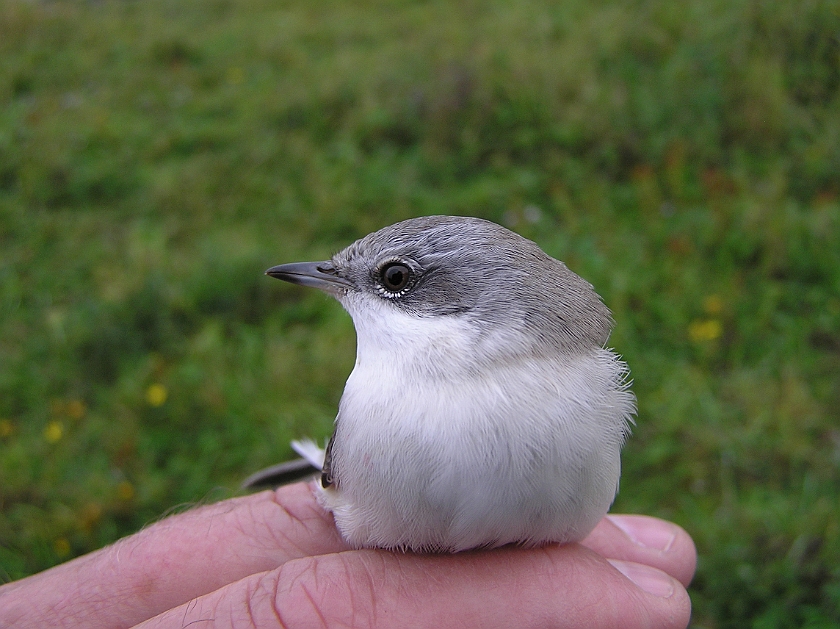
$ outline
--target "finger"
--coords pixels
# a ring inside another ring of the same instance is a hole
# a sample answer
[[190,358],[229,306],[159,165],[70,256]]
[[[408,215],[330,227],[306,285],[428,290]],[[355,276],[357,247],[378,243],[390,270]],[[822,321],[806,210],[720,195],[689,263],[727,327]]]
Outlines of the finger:
[[684,586],[688,586],[694,574],[697,558],[695,545],[686,531],[677,525],[661,519],[639,515],[615,515],[611,514],[602,519],[596,529],[581,543],[607,558],[643,564],[657,568],[669,574],[680,581]]
[[304,483],[209,505],[167,518],[113,545],[42,573],[0,588],[0,626],[31,627],[48,626],[57,615],[70,621],[75,618],[90,628],[133,625],[166,610],[254,573],[270,570],[294,558],[344,550],[346,546],[337,532],[330,516],[316,504],[309,487]]
[[257,626],[266,629],[285,627],[461,627],[466,628],[553,627],[593,629],[620,626],[627,629],[639,627],[686,628],[690,614],[690,601],[682,585],[664,572],[642,565],[617,561],[615,566],[580,544],[526,550],[508,547],[484,552],[424,556],[365,550],[294,560],[273,571],[253,576],[165,613],[140,625],[144,629],[172,629],[199,623],[205,629],[238,629]]

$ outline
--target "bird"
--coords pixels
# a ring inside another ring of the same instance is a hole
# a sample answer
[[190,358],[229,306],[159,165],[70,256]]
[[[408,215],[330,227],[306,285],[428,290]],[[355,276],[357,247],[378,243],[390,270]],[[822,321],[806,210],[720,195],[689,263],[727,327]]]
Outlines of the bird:
[[320,290],[337,299],[352,318],[357,337],[356,358],[339,403],[333,433],[324,450],[310,440],[292,442],[302,458],[253,475],[245,484],[252,487],[318,469],[321,476],[312,482],[318,503],[331,514],[342,537],[352,548],[376,548],[426,553],[450,553],[515,544],[528,547],[581,541],[607,512],[617,495],[623,447],[635,422],[636,404],[626,363],[606,345],[613,326],[612,314],[591,285],[535,243],[491,221],[473,217],[427,216],[400,221],[363,237],[325,261],[285,263],[266,270],[267,276]]

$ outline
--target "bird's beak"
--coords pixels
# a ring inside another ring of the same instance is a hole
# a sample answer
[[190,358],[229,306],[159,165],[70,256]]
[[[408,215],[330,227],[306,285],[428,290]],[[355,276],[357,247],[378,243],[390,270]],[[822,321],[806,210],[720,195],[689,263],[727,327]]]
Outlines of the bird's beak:
[[340,276],[330,261],[326,261],[320,262],[307,262],[283,264],[271,268],[266,271],[266,275],[295,284],[317,288],[328,293],[335,294],[345,291],[353,285],[346,279]]

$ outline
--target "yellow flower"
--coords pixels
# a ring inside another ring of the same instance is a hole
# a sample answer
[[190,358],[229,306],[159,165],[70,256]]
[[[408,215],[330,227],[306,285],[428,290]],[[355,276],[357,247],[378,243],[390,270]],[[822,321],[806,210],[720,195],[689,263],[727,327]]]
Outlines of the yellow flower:
[[159,383],[154,383],[146,389],[145,397],[148,404],[153,407],[160,407],[166,402],[168,395],[168,391],[165,386]]
[[15,427],[12,421],[8,419],[0,419],[0,438],[10,437],[15,431]]
[[95,502],[89,502],[83,506],[79,513],[79,524],[82,529],[89,532],[102,519],[103,511],[102,506]]
[[67,402],[66,409],[67,415],[74,420],[79,420],[83,418],[87,411],[86,405],[83,401],[76,399]]
[[58,421],[51,421],[45,428],[43,432],[44,437],[48,443],[56,443],[63,437],[64,429],[63,424]]
[[715,340],[721,336],[722,332],[722,323],[716,319],[709,319],[705,320],[695,320],[689,326],[688,330],[689,338],[694,342],[702,342]]
[[131,500],[135,495],[135,489],[132,484],[128,481],[121,481],[117,486],[117,495],[120,500],[127,501]]
[[53,548],[56,554],[60,557],[65,557],[71,553],[71,547],[69,542],[66,538],[61,538],[54,540],[53,544]]

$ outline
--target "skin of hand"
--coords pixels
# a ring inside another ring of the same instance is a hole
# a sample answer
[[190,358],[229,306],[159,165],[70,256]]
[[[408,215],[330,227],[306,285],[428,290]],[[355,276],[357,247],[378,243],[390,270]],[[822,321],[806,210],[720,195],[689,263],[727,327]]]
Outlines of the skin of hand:
[[200,628],[395,627],[559,627],[686,628],[690,618],[690,602],[686,589],[696,566],[696,550],[689,535],[675,524],[646,516],[608,515],[582,543],[527,549],[512,547],[447,555],[422,555],[374,550],[350,550],[337,533],[331,516],[316,504],[309,484],[301,483],[201,507],[163,520],[112,545],[36,575],[0,587],[0,626],[22,629],[54,627],[95,629],[140,626],[146,628]]

